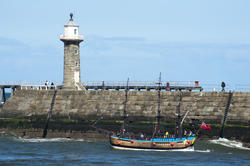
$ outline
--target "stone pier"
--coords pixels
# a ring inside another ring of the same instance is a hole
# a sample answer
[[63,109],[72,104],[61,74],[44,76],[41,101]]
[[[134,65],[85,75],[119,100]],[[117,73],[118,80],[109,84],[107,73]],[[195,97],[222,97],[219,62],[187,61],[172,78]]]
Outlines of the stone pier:
[[[103,115],[109,118],[118,118],[122,116],[123,106],[125,96],[123,91],[68,91],[58,90],[53,109],[54,116],[65,117],[71,116],[69,117],[87,118],[91,116],[96,116]],[[227,103],[229,92],[178,92],[164,91],[162,94],[162,98],[161,111],[166,120],[171,120],[175,119],[175,115],[179,100],[179,95],[182,94],[182,103],[181,107],[182,113],[189,110],[188,118],[202,120],[213,123],[221,123]],[[17,90],[14,96],[9,99],[0,112],[1,117],[13,117],[12,112],[15,112],[15,116],[21,117],[47,115],[54,90],[41,91],[31,90]],[[130,91],[128,95],[128,111],[129,117],[136,119],[152,120],[156,117],[157,103],[157,91]],[[234,92],[228,116],[228,123],[239,123],[249,124],[250,120],[250,93],[246,92]]]

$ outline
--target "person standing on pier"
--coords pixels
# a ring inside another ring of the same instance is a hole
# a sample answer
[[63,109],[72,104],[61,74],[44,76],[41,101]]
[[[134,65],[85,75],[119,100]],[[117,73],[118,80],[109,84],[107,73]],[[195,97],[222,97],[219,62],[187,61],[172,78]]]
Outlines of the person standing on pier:
[[226,86],[224,81],[221,83],[222,91],[225,91],[225,86]]

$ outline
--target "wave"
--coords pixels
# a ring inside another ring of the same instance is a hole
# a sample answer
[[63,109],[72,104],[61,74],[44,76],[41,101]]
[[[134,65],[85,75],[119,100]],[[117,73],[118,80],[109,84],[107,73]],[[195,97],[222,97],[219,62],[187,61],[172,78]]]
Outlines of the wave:
[[198,150],[193,148],[191,149],[185,149],[173,150],[176,151],[188,152],[192,152],[205,153],[209,153],[212,151],[208,149],[206,150]]
[[212,151],[209,149],[205,150],[194,150],[194,152],[205,153],[210,153]]
[[36,143],[43,142],[77,142],[84,141],[83,139],[79,139],[63,138],[23,138],[20,137],[16,138],[17,141],[26,142]]
[[246,150],[250,150],[250,148],[247,148],[243,146],[242,142],[238,142],[233,140],[229,140],[225,138],[218,138],[220,139],[212,140],[208,140],[212,143],[213,143],[225,146],[227,147],[241,149]]

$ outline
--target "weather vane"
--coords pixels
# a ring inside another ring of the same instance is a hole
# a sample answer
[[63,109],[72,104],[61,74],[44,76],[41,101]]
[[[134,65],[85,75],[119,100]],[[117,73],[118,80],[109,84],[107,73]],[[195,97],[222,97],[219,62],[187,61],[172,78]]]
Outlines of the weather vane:
[[70,21],[73,21],[73,13],[70,13]]

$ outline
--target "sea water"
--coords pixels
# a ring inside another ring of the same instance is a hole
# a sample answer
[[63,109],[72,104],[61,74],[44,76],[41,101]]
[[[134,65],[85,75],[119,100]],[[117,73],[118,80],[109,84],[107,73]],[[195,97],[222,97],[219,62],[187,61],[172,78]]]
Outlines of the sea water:
[[[11,93],[6,92],[5,94],[6,96],[5,95],[6,99],[7,99],[11,97]],[[3,96],[0,96],[0,104],[2,104],[3,100]],[[2,102],[1,100],[2,98]],[[3,95],[3,94],[2,93],[2,95]]]
[[220,166],[229,165],[250,165],[250,149],[242,147],[240,143],[233,141],[226,140],[226,139],[202,141],[198,140],[195,145],[193,150],[173,151],[158,152],[152,151],[133,151],[115,150],[111,148],[108,142],[88,142],[81,139],[76,140],[72,139],[55,138],[53,139],[27,139],[19,138],[2,133],[0,135],[0,165],[9,165],[13,166],[18,165],[32,166],[41,165],[119,165],[149,165],[147,166],[156,165],[216,165]]

